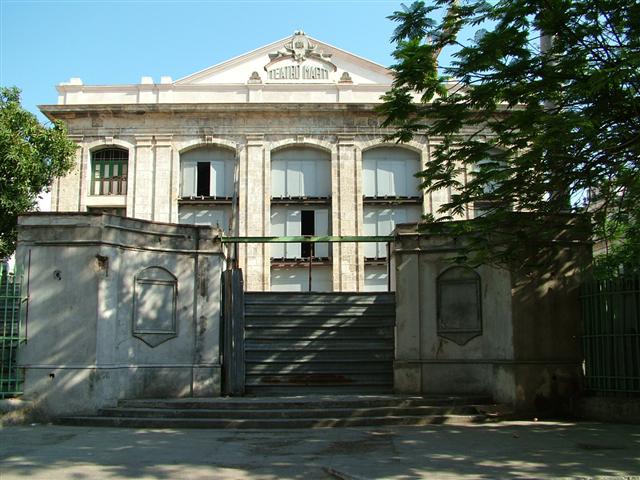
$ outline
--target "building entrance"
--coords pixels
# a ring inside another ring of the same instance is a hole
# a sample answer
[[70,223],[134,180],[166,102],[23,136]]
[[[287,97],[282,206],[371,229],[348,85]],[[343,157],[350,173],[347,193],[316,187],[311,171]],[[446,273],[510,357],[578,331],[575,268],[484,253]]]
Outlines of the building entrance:
[[[238,269],[229,269],[223,274],[224,296],[223,313],[224,317],[223,390],[228,395],[373,394],[391,393],[393,388],[394,329],[395,325],[395,293],[388,292],[245,292],[242,283],[242,272]],[[260,239],[266,242],[386,241],[385,237],[280,237]],[[257,239],[224,239],[227,243]]]

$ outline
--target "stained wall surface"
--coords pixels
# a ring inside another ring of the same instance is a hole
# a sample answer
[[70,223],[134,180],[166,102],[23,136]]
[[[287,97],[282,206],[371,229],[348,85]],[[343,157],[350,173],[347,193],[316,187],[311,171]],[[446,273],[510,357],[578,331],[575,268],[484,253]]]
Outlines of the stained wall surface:
[[159,224],[100,214],[34,214],[21,217],[19,223],[19,245],[16,260],[25,266],[28,301],[26,311],[27,341],[20,350],[19,364],[25,368],[25,399],[34,400],[51,415],[89,411],[115,404],[119,398],[214,396],[220,393],[220,281],[223,264],[218,231],[211,228]]

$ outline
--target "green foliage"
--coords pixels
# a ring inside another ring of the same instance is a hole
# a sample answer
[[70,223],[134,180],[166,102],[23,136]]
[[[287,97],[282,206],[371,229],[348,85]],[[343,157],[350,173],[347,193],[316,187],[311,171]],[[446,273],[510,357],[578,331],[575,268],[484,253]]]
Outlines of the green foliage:
[[15,248],[17,216],[34,209],[38,194],[49,188],[55,176],[63,175],[71,168],[73,155],[76,148],[75,144],[67,138],[64,126],[56,123],[49,129],[40,124],[34,115],[23,109],[20,103],[20,91],[15,88],[0,88],[0,259],[10,255]]
[[[630,210],[640,204],[639,172],[640,138],[640,4],[635,0],[552,0],[541,2],[529,0],[467,1],[462,6],[451,0],[434,0],[429,7],[420,1],[388,18],[400,23],[393,38],[397,45],[394,53],[396,77],[380,111],[385,117],[384,125],[396,131],[389,137],[401,142],[422,133],[440,141],[421,175],[426,192],[451,187],[453,199],[439,210],[440,219],[458,218],[475,205],[482,205],[484,214],[472,228],[479,233],[503,233],[506,242],[490,253],[481,244],[475,249],[478,255],[498,254],[506,262],[519,260],[521,241],[544,242],[558,237],[561,222],[539,227],[546,217],[567,213],[590,212],[595,232],[618,249],[634,250],[640,242],[637,213]],[[458,41],[458,32],[465,26],[485,26],[472,43],[464,45]],[[443,48],[457,49],[451,66],[439,69],[436,57]],[[533,224],[515,227],[509,211],[527,211]],[[550,40],[547,48],[540,48],[541,35]],[[611,228],[611,221],[618,225],[628,222],[625,228]],[[447,13],[437,22],[436,14],[444,9]],[[420,102],[416,102],[411,91],[416,91]]]

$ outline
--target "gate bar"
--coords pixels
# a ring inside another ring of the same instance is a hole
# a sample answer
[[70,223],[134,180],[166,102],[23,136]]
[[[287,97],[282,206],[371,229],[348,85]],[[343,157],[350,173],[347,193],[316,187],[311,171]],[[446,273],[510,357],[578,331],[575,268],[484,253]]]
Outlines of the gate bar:
[[391,242],[395,238],[392,236],[316,236],[306,235],[304,236],[276,236],[256,237],[252,236],[234,237],[221,237],[222,243],[318,243],[327,242],[334,243],[357,242]]

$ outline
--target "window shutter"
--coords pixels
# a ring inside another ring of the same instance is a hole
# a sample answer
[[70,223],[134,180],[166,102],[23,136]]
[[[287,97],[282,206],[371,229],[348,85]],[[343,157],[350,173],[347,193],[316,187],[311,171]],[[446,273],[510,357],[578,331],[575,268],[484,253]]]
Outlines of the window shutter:
[[[328,209],[316,209],[314,213],[315,219],[315,227],[314,236],[324,236],[329,235],[329,224]],[[329,257],[329,247],[328,243],[315,243],[315,257]]]
[[298,197],[303,195],[302,191],[303,189],[302,181],[301,162],[299,161],[290,161],[286,162],[287,167],[286,172],[286,185],[287,193],[286,191],[288,197]]
[[[271,236],[285,236],[286,228],[286,210],[282,208],[272,208],[271,213]],[[271,253],[271,257],[276,258],[285,258],[285,244],[279,243],[274,243],[270,245]]]
[[188,196],[196,196],[196,178],[197,166],[196,162],[188,161],[182,162],[182,183],[181,196],[185,197]]
[[[286,236],[297,236],[301,235],[301,210],[291,209],[287,209],[286,230]],[[298,243],[286,243],[286,258],[301,258],[301,245]]]
[[376,161],[364,160],[363,163],[363,195],[369,197],[374,197],[377,195],[376,172]]
[[[363,226],[364,236],[373,236],[377,235],[377,227],[378,217],[376,209],[371,207],[365,207],[364,210]],[[364,254],[365,258],[372,258],[376,257],[377,249],[377,243],[363,243]]]
[[216,197],[221,197],[225,196],[225,162],[221,160],[211,160],[210,189],[210,195]]

